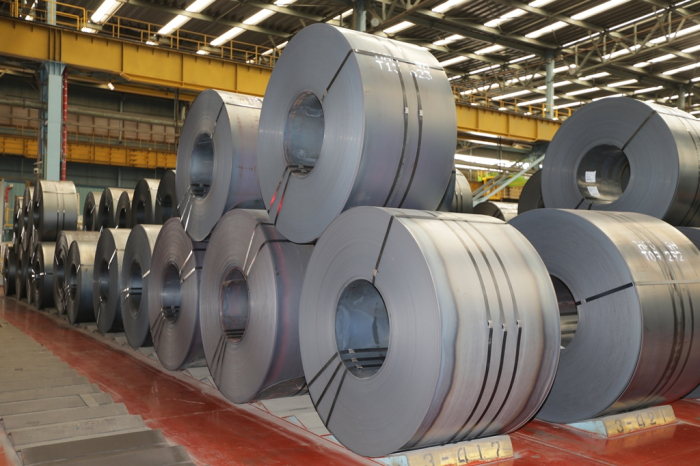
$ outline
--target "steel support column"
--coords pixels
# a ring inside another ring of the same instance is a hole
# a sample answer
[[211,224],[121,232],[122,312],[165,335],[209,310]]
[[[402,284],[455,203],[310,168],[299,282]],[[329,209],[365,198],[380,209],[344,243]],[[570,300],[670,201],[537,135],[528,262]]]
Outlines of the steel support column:
[[365,0],[355,0],[355,29],[362,32],[366,32],[366,14],[367,14],[365,6]]
[[45,106],[41,113],[41,122],[39,134],[39,150],[38,159],[41,178],[49,180],[59,180],[61,167],[62,129],[63,91],[63,72],[66,64],[52,61],[44,61],[39,70],[39,74],[41,85],[41,100]]
[[678,95],[678,100],[677,104],[679,109],[684,110],[685,110],[686,104],[686,90],[685,86],[679,86]]
[[554,118],[554,66],[555,64],[554,55],[551,51],[547,51],[546,56],[546,103],[547,118]]

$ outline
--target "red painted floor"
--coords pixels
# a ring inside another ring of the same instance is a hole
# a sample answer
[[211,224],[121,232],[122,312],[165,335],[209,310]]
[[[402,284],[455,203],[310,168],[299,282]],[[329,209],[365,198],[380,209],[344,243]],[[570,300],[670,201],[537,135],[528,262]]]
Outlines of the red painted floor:
[[[222,398],[214,389],[179,374],[168,373],[151,360],[109,345],[10,298],[0,297],[0,316],[36,340],[114,397],[115,402],[124,402],[130,413],[141,415],[151,428],[161,429],[170,441],[184,446],[197,464],[214,466],[229,465],[340,465],[347,466],[376,463],[352,454],[340,447],[250,406],[234,406]],[[531,422],[511,436],[516,457],[496,464],[519,466],[554,465],[674,465],[700,465],[700,401],[680,401],[672,405],[680,423],[608,440],[566,427],[535,421]],[[0,444],[0,466],[5,466],[5,456]]]

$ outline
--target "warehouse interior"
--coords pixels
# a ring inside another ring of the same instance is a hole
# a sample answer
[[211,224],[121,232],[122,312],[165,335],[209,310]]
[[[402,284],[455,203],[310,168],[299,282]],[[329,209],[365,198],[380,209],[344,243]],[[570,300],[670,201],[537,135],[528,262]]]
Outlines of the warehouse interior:
[[700,80],[700,0],[0,0],[0,203],[3,292],[0,298],[0,466],[333,465],[699,465],[700,456],[700,102],[693,93]]

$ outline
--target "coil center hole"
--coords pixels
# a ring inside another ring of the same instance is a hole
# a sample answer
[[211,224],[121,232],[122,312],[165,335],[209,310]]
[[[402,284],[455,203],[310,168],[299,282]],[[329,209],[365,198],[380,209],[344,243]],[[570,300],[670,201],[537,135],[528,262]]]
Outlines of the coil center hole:
[[631,176],[630,163],[625,153],[614,145],[602,144],[593,148],[586,153],[579,163],[577,171],[577,183],[579,191],[584,198],[593,204],[608,204],[613,202],[621,196],[627,187]]
[[212,133],[201,133],[196,140],[192,152],[190,162],[190,188],[192,193],[195,197],[202,198],[208,194],[214,178],[214,145]]
[[173,204],[172,199],[169,195],[163,197],[161,204],[161,215],[163,223],[169,219],[173,216]]
[[320,156],[324,139],[325,123],[323,107],[316,95],[310,92],[304,92],[296,99],[290,108],[285,125],[284,142],[284,150],[287,164],[295,168],[294,175],[301,176],[308,174],[315,166]]
[[164,272],[163,284],[161,296],[162,307],[161,310],[166,321],[171,324],[175,323],[179,317],[181,302],[181,285],[179,268],[173,263],[169,263]]
[[574,338],[578,323],[578,311],[575,298],[566,284],[557,277],[550,275],[551,280],[554,286],[555,291],[558,303],[560,318],[561,342],[561,348],[563,349],[569,346]]
[[65,286],[65,265],[63,257],[56,257],[56,264],[54,276],[54,279],[57,280],[57,285],[59,290],[63,290]]
[[88,231],[92,229],[93,221],[93,214],[91,211],[91,209],[87,209],[84,213],[83,218],[83,230],[84,230]]
[[71,264],[68,283],[68,287],[69,295],[71,300],[75,300],[77,293],[77,268],[76,264]]
[[101,227],[104,228],[108,228],[109,226],[109,212],[111,209],[109,205],[108,205],[102,210],[101,221]]
[[389,345],[390,333],[390,324],[387,309],[383,299],[376,287],[369,281],[360,279],[350,283],[343,291],[338,302],[335,319],[335,331],[337,347],[340,356],[349,372],[358,378],[367,378],[379,371],[384,362]]
[[225,275],[220,288],[220,321],[223,331],[227,336],[230,341],[237,342],[241,341],[245,334],[249,320],[249,292],[246,277],[240,269],[236,267],[230,269]]
[[106,302],[109,298],[109,283],[110,279],[109,275],[109,264],[107,260],[103,259],[100,264],[99,275],[99,294],[100,302]]
[[128,298],[129,308],[132,315],[135,319],[137,317],[141,302],[142,294],[142,284],[143,280],[142,275],[142,269],[138,261],[134,261],[131,266],[129,275],[130,277],[128,285]]
[[139,200],[136,207],[136,220],[137,224],[141,224],[145,223],[146,217],[146,211],[145,213],[146,208],[145,204],[143,200]]
[[121,208],[119,212],[118,218],[118,222],[117,227],[120,228],[126,228],[128,224],[126,208]]

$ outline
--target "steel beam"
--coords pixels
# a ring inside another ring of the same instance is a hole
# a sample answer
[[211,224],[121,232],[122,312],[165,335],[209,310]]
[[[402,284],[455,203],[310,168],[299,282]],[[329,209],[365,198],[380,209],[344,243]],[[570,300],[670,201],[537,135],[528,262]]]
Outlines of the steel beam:
[[39,68],[39,75],[41,86],[41,100],[44,107],[40,112],[41,120],[39,127],[39,151],[38,162],[40,160],[41,178],[47,180],[60,180],[61,168],[61,154],[63,125],[62,121],[63,99],[63,72],[65,68],[65,64],[53,61],[44,61]]

